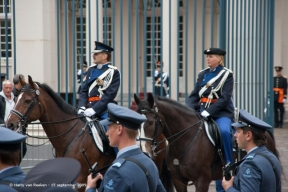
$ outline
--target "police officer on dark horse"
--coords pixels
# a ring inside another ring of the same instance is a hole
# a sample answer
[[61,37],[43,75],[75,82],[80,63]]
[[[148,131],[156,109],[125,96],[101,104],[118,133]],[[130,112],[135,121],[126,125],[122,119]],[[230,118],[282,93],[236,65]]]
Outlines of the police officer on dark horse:
[[[231,124],[234,117],[234,108],[231,97],[233,92],[234,81],[233,72],[230,70],[224,67],[224,55],[227,53],[223,50],[218,48],[211,48],[204,51],[207,57],[208,68],[205,69],[199,72],[197,81],[196,85],[194,89],[189,97],[188,104],[192,109],[196,109],[200,107],[201,116],[206,117],[204,118],[211,117],[217,123],[219,128],[221,132],[224,152],[226,163],[232,163],[232,143]],[[221,179],[216,182],[216,188],[217,192],[225,192],[221,184]]]
[[[82,84],[80,94],[79,92],[78,114],[82,113],[86,116],[91,117],[96,117],[101,120],[107,118],[107,107],[108,103],[118,103],[114,100],[117,96],[120,85],[121,77],[120,73],[115,66],[110,65],[111,53],[114,49],[107,45],[100,42],[95,41],[95,48],[92,53],[93,53],[93,61],[94,65],[90,66],[87,72],[86,79]],[[117,149],[114,147],[115,153],[117,153]],[[107,132],[107,127],[105,127],[105,128]]]

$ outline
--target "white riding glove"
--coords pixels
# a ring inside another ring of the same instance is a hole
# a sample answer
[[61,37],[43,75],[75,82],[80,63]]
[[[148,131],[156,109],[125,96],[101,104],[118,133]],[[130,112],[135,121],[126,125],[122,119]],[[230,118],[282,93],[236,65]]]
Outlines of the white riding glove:
[[201,116],[206,118],[211,115],[205,110],[201,113]]
[[286,99],[282,99],[284,100],[281,102],[285,103],[286,101]]
[[85,109],[85,107],[80,107],[78,110],[78,114],[84,113]]
[[85,116],[89,116],[90,117],[94,115],[95,113],[96,115],[96,113],[93,108],[89,108],[85,110],[84,113]]

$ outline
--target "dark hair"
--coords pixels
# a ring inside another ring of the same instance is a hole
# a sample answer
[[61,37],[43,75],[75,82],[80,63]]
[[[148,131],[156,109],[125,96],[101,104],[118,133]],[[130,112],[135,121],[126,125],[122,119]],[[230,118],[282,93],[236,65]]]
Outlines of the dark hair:
[[101,53],[107,54],[107,61],[111,61],[111,53],[109,52],[104,51]]
[[19,78],[24,79],[24,75],[20,74],[16,74],[13,78],[13,84],[18,84],[20,80],[21,79]]
[[19,164],[20,160],[20,150],[12,151],[4,151],[0,150],[0,161],[2,164],[11,165],[15,166]]
[[248,127],[243,127],[242,130],[243,128],[243,133],[245,134],[249,131],[251,132],[253,136],[253,140],[254,144],[255,144],[260,147],[261,146],[267,145],[266,144],[266,137],[265,132],[261,131],[257,131],[254,129],[252,129]]

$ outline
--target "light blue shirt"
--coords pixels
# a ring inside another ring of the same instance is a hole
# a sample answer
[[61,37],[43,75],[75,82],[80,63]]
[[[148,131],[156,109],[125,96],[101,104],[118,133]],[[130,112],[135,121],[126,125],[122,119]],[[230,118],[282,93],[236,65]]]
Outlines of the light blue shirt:
[[134,146],[129,146],[122,149],[117,153],[117,157],[115,158],[117,158],[122,154],[130,150],[132,150],[140,147],[136,145],[132,145]]

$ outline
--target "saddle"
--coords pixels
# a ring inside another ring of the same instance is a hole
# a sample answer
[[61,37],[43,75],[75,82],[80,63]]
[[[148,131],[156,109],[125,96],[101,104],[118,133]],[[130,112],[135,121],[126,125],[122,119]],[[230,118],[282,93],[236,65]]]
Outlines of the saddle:
[[106,155],[110,155],[114,153],[113,148],[109,145],[109,141],[106,135],[106,131],[104,127],[99,123],[99,119],[97,118],[95,118],[91,119],[90,117],[86,117],[86,123],[89,125],[90,133],[93,139],[96,146],[99,150],[102,153]]

